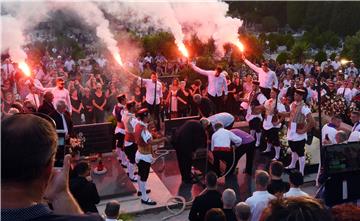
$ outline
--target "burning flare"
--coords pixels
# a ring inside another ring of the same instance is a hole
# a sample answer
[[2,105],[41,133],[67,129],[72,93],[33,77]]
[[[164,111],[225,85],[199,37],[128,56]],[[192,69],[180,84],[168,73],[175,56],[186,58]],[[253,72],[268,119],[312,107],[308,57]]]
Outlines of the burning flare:
[[20,62],[19,65],[19,67],[27,77],[30,77],[31,76],[31,72],[29,66],[24,62]]
[[123,66],[123,64],[120,54],[117,52],[116,51],[113,55],[115,60],[116,60],[116,62],[122,66]]
[[182,43],[181,42],[178,46],[179,51],[183,54],[183,57],[184,55],[187,59],[189,56],[189,54],[184,44]]
[[346,59],[341,59],[340,61],[341,65],[345,65],[350,62],[353,62]]
[[245,48],[244,49],[244,45],[238,40],[235,44],[239,49],[241,53],[243,53]]

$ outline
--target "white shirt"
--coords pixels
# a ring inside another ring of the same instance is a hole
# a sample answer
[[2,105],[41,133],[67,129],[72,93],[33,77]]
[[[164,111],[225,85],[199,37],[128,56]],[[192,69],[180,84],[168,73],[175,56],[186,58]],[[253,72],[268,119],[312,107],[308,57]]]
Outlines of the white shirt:
[[[119,103],[118,104],[114,106],[112,113],[112,114],[115,118],[116,120],[116,115],[115,111],[117,106],[119,107],[123,107],[122,111],[121,109],[121,114],[122,118],[121,121],[123,121],[125,114],[125,106]],[[119,128],[118,125],[115,129],[115,134],[120,133],[125,134],[125,130],[123,128]]]
[[350,66],[349,68],[347,68],[345,73],[350,77],[350,72],[352,71],[353,72],[352,76],[355,77],[359,76],[358,75],[358,69],[355,67],[351,68]]
[[36,106],[37,109],[40,105],[40,101],[39,96],[38,94],[29,93],[25,98],[25,100],[27,100],[31,102],[34,106]]
[[[258,115],[253,115],[252,113],[252,109],[250,105],[249,104],[248,102],[247,104],[248,106],[246,115],[245,117],[246,121],[249,121],[255,118],[260,118],[261,121],[263,119],[261,113],[257,114]],[[257,98],[256,98],[260,104],[261,105],[262,105],[266,102],[267,98],[261,93],[259,94],[258,94]]]
[[65,67],[68,72],[72,71],[73,69],[73,67],[75,64],[74,60],[66,60],[64,64]]
[[34,81],[34,84],[35,88],[43,92],[44,94],[46,91],[50,91],[54,96],[53,103],[54,106],[56,106],[56,103],[60,100],[64,100],[68,110],[71,115],[72,111],[71,101],[70,97],[69,92],[66,88],[60,89],[57,87],[44,88],[39,81]]
[[294,197],[309,196],[308,194],[304,192],[299,188],[297,188],[291,187],[288,192],[284,193],[284,197]]
[[[349,104],[351,101],[353,97],[353,91],[349,88],[340,87],[341,88],[337,89],[337,94],[342,96],[344,93],[344,97],[345,99],[347,104]],[[345,89],[345,94],[344,92]]]
[[[125,131],[130,133],[134,133],[135,132],[135,128],[136,126],[139,122],[135,116],[135,114],[133,113],[127,113],[125,117],[122,118],[124,118],[123,122],[124,122]],[[133,144],[133,142],[130,142],[125,140],[124,142],[124,146],[129,146]],[[128,122],[131,126],[132,128],[132,132],[131,129],[129,127]]]
[[340,68],[341,64],[339,61],[332,61],[331,65],[333,66],[334,70],[338,70]]
[[144,59],[145,63],[148,63],[146,62],[151,63],[152,63],[152,58],[153,60],[152,56],[146,56]]
[[[137,164],[140,160],[142,160],[148,163],[152,163],[154,162],[154,158],[153,158],[152,154],[143,154],[138,151],[136,153],[135,159]],[[139,124],[145,126],[145,129],[142,131],[141,136],[143,140],[144,140],[147,144],[149,140],[152,139],[152,136],[150,132],[148,131],[147,126],[148,125],[141,121],[139,121]]]
[[295,75],[299,74],[298,73],[298,72],[294,65],[290,64],[284,64],[284,68],[287,69],[292,69],[293,70]]
[[286,88],[291,86],[291,80],[284,79],[286,80],[283,81],[284,87],[286,87]]
[[98,58],[96,61],[101,68],[104,68],[107,62],[108,61],[104,58]]
[[258,73],[260,85],[260,87],[265,88],[271,89],[273,87],[278,87],[278,80],[276,75],[270,68],[268,72],[266,72],[261,68],[256,66],[246,59],[245,58],[245,63],[253,70],[257,73]]
[[[293,122],[291,122],[291,126],[288,128],[287,135],[288,140],[293,141],[300,141],[305,139],[306,141],[307,137],[307,133],[301,134],[296,133],[297,123]],[[309,114],[311,114],[311,110],[305,105],[304,105],[301,110],[301,113],[306,116],[305,117]],[[293,104],[289,105],[292,106],[292,105]]]
[[[272,128],[279,128],[281,127],[281,123],[275,127],[272,122],[273,115],[269,114],[268,116],[267,114],[263,122],[263,128],[266,130],[268,130]],[[278,101],[277,105],[277,109],[279,113],[286,112],[285,106],[280,102],[282,101]],[[270,101],[274,100],[272,99],[270,99],[265,102],[265,106],[269,105]]]
[[[146,88],[146,102],[151,105],[155,104],[154,103],[155,95],[155,83],[150,79],[142,79],[142,81],[144,85]],[[163,96],[162,90],[162,86],[161,82],[157,81],[156,82],[156,105],[159,104],[160,104],[160,100]],[[139,76],[138,80],[141,81],[141,79]]]
[[350,135],[348,139],[348,142],[359,142],[360,140],[360,131],[353,131]]
[[214,147],[226,147],[230,148],[230,145],[232,141],[237,147],[241,145],[242,141],[242,139],[236,135],[231,131],[223,128],[219,128],[212,136],[211,143],[211,151],[215,150],[214,149]]
[[65,134],[68,134],[68,128],[66,120],[64,116],[64,114],[58,112],[61,116],[62,117],[63,125],[64,129],[63,129],[65,132]]
[[199,68],[193,64],[191,64],[192,68],[198,73],[208,77],[208,86],[207,91],[208,89],[208,94],[214,97],[218,96],[222,96],[224,91],[225,96],[226,95],[228,94],[228,89],[226,80],[225,76],[223,72],[217,77],[215,75],[215,71],[209,70],[204,70],[200,68]]
[[335,128],[331,127],[327,124],[325,124],[322,129],[322,141],[323,143],[327,134],[329,139],[331,143],[332,144],[336,144],[336,137],[335,139],[337,131]]
[[360,131],[360,121],[356,122],[352,128],[352,131]]
[[269,201],[276,198],[275,197],[267,191],[255,191],[252,196],[247,199],[246,199],[245,203],[249,205],[251,212],[251,221],[258,221],[265,207],[266,208],[267,206]]
[[222,123],[224,127],[226,127],[230,125],[234,122],[235,119],[234,116],[229,113],[225,112],[221,112],[221,113],[216,114],[208,117],[208,119],[213,127],[214,129],[215,124],[218,122]]

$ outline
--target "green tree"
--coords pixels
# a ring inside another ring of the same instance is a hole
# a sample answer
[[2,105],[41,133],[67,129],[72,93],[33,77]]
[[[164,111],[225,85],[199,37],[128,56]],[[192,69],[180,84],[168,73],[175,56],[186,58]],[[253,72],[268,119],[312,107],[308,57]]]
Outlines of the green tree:
[[308,43],[300,41],[295,43],[291,51],[292,58],[297,61],[302,61],[304,58],[305,60],[306,52],[309,48],[310,47]]
[[299,29],[303,25],[304,15],[306,11],[307,7],[307,2],[302,1],[300,2],[294,1],[291,1],[287,2],[287,21],[291,28],[295,29]]
[[267,16],[262,19],[262,27],[264,31],[269,32],[273,32],[278,30],[279,24],[278,20],[275,17],[271,16]]
[[347,59],[353,60],[358,66],[360,63],[360,31],[358,31],[355,35],[346,37],[344,45],[344,49],[342,53],[342,55],[344,55],[349,58]]
[[322,50],[321,50],[314,56],[314,60],[319,62],[320,63],[324,61],[326,61],[327,57],[327,54]]
[[283,64],[286,63],[286,60],[291,58],[291,55],[290,54],[286,52],[284,52],[280,53],[277,57],[276,60],[279,64]]

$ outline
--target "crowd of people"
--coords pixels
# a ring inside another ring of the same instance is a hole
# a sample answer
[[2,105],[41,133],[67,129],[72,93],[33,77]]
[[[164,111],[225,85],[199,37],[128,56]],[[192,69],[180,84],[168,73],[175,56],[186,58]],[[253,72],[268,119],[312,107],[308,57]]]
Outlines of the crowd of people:
[[[75,216],[84,212],[97,212],[96,205],[100,201],[95,186],[87,178],[89,171],[88,165],[78,164],[69,186],[68,181],[69,162],[68,156],[64,162],[65,173],[58,174],[59,179],[50,178],[54,159],[56,138],[55,129],[64,130],[68,137],[73,136],[73,126],[80,124],[102,123],[109,115],[115,119],[116,152],[120,163],[127,170],[130,181],[138,184],[138,195],[142,204],[157,205],[148,195],[151,190],[147,186],[150,167],[154,161],[152,145],[166,141],[171,142],[175,148],[183,183],[197,183],[191,175],[192,155],[196,149],[207,147],[208,142],[214,159],[214,172],[206,176],[207,192],[196,198],[189,215],[189,220],[278,220],[289,213],[288,220],[332,220],[331,215],[319,201],[309,197],[299,189],[303,181],[305,162],[305,143],[310,140],[315,123],[312,113],[318,111],[318,99],[320,94],[322,111],[331,117],[331,122],[325,125],[321,142],[325,145],[360,140],[360,75],[353,62],[346,65],[341,64],[338,57],[333,61],[329,60],[320,63],[309,61],[299,64],[293,64],[289,61],[282,65],[272,61],[264,61],[258,65],[243,57],[244,66],[235,72],[218,66],[213,70],[205,70],[197,66],[195,62],[183,61],[169,62],[160,54],[153,58],[149,53],[135,66],[142,73],[136,78],[133,93],[123,90],[122,83],[113,66],[104,56],[90,55],[88,59],[76,61],[56,50],[52,50],[36,61],[28,62],[32,68],[32,77],[25,76],[16,64],[6,57],[1,66],[2,88],[1,92],[2,132],[2,172],[2,194],[8,196],[1,213],[6,217],[23,216],[29,213],[40,216],[39,220],[55,220],[57,216],[41,203],[44,196],[51,204],[54,211]],[[238,160],[246,153],[246,173],[253,174],[254,149],[261,146],[261,141],[265,139],[265,154],[275,149],[275,155],[270,167],[270,175],[265,171],[257,171],[255,175],[256,190],[251,197],[235,206],[234,191],[229,189],[220,194],[216,189],[217,177],[233,174]],[[282,182],[281,177],[284,167],[279,161],[281,148],[279,132],[282,127],[287,127],[287,138],[291,151],[291,163],[285,168],[291,170],[290,183]],[[160,135],[163,120],[187,116],[200,116],[201,120],[190,120],[180,127],[171,139]],[[177,71],[185,66],[208,79],[205,83],[198,79],[190,83],[188,78],[180,79],[174,77],[169,85],[161,81],[161,75],[176,75]],[[245,119],[249,124],[250,133],[233,128],[234,122]],[[342,121],[353,125],[351,133],[343,132],[340,127]],[[225,172],[221,170],[220,161],[226,164]],[[81,195],[84,184],[90,189]],[[317,181],[322,182],[320,168]],[[12,163],[19,159],[24,159],[23,163]],[[100,220],[95,215],[88,220]],[[299,171],[294,169],[299,160]],[[36,194],[28,194],[29,190],[34,190]],[[116,209],[118,205],[114,201],[112,207]],[[19,113],[34,113],[27,116]],[[32,150],[33,145],[37,147],[38,151]],[[87,219],[76,216],[78,220]],[[298,199],[291,196],[303,196]]]

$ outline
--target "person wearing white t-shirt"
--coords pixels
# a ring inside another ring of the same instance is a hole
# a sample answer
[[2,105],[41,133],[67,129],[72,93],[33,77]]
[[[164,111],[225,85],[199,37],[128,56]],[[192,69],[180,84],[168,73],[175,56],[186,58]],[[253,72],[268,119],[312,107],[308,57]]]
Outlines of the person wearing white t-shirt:
[[25,100],[27,100],[31,102],[36,108],[37,109],[38,109],[40,105],[40,101],[39,96],[36,91],[35,87],[33,85],[29,85],[29,88],[30,92],[25,98]]
[[247,122],[249,122],[250,135],[251,134],[255,139],[256,137],[256,147],[260,147],[261,131],[261,123],[263,119],[261,113],[261,105],[263,105],[267,99],[266,98],[259,89],[259,82],[257,81],[253,81],[253,90],[250,94],[248,99],[240,99],[244,102],[248,104],[247,112],[245,117]]
[[352,124],[353,122],[352,132],[355,131],[360,131],[360,112],[358,111],[352,111],[350,117]]
[[345,73],[347,76],[348,77],[352,77],[356,78],[358,75],[358,69],[356,68],[354,63],[352,61],[350,64],[350,67],[347,68],[345,72]]
[[[263,104],[263,109],[265,112],[265,118],[263,122],[263,124],[264,134],[267,141],[267,147],[265,151],[263,151],[263,153],[267,153],[271,151],[271,147],[273,146],[275,150],[275,156],[273,160],[278,160],[280,157],[280,146],[279,133],[281,125],[281,123],[284,119],[278,115],[276,114],[278,113],[282,113],[286,112],[285,106],[282,104],[278,97],[279,90],[276,88],[272,88],[272,90],[270,94],[270,99],[266,101],[264,105]],[[274,115],[276,116],[274,119]]]
[[304,181],[303,180],[303,176],[299,171],[295,170],[293,172],[292,170],[289,176],[290,188],[288,192],[284,193],[284,197],[300,197],[309,196],[309,195],[300,189],[300,188]]
[[313,117],[312,117],[310,108],[306,105],[303,100],[305,95],[305,91],[301,89],[296,89],[294,96],[294,102],[290,106],[290,112],[284,114],[280,113],[284,117],[289,117],[289,124],[287,134],[288,141],[292,152],[292,157],[290,165],[285,169],[294,169],[297,161],[299,160],[300,170],[301,173],[304,174],[305,162],[305,143],[307,139],[307,133],[312,129],[315,124]]
[[246,199],[245,203],[249,205],[251,212],[251,216],[250,221],[259,221],[259,220],[264,209],[268,206],[268,202],[271,200],[276,198],[276,197],[268,192],[267,189],[268,183],[269,185],[270,178],[269,174],[265,171],[261,170],[257,170],[259,171],[256,171],[255,180],[255,192],[253,192],[252,196]]

